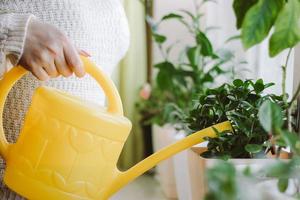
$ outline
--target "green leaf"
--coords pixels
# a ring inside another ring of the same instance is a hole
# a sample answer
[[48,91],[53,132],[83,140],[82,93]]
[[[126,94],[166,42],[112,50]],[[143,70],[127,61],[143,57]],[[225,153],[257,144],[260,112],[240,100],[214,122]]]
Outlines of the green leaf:
[[275,23],[275,32],[271,35],[269,50],[270,56],[274,57],[275,56],[285,49],[294,47],[300,40],[300,1],[298,0],[289,0],[284,7],[280,13]]
[[260,43],[268,34],[275,21],[277,16],[281,9],[283,5],[283,0],[259,0],[259,2],[252,7],[247,13],[245,17],[244,21],[242,25],[242,41],[244,45],[244,47],[248,49],[256,44]]
[[271,87],[275,85],[275,83],[268,83],[264,85],[264,87],[265,89]]
[[290,176],[292,164],[291,162],[283,162],[281,161],[276,163],[271,165],[272,166],[267,166],[267,168],[263,170],[266,171],[266,175],[272,177],[288,178]]
[[258,153],[262,151],[262,145],[254,144],[248,144],[245,146],[245,150],[250,153]]
[[257,94],[261,93],[265,88],[265,86],[262,79],[259,79],[259,81],[258,79],[254,85],[254,89],[256,93]]
[[189,16],[192,20],[195,20],[196,16],[194,14],[187,10],[179,10]]
[[236,17],[236,18],[237,19],[236,26],[238,29],[241,28],[244,18],[248,10],[259,1],[257,0],[234,0],[233,7]]
[[228,43],[232,41],[239,40],[241,39],[241,35],[239,34],[240,35],[235,35],[231,37],[230,37],[224,42],[227,43]]
[[240,79],[236,79],[233,81],[233,85],[237,87],[243,86],[244,82]]
[[187,51],[187,56],[190,63],[193,67],[197,67],[199,63],[200,59],[200,48],[198,47],[191,47],[193,48],[189,48]]
[[300,143],[299,138],[296,133],[291,132],[287,131],[283,131],[281,135],[282,138],[285,142],[288,147],[290,147],[293,152],[299,155],[300,153],[300,145],[299,145]]
[[277,185],[280,192],[284,193],[287,189],[288,188],[289,180],[288,178],[280,178],[278,181]]
[[155,33],[152,34],[155,41],[156,42],[160,44],[164,43],[166,40],[167,39],[166,36]]
[[210,74],[205,74],[202,81],[203,83],[208,82],[213,82],[214,79],[213,78]]
[[[287,146],[287,145],[284,139],[280,138],[276,139],[275,143],[276,141],[276,145],[281,146],[279,147],[283,147]],[[272,144],[269,144],[270,147]]]
[[165,15],[162,19],[162,21],[170,19],[180,19],[184,18],[180,15],[173,13],[169,13],[171,14]]
[[167,70],[171,72],[174,72],[175,68],[173,64],[167,61],[166,62],[162,62],[155,65],[154,64],[154,68],[156,68],[160,70]]
[[233,59],[234,59],[235,55],[234,55],[233,51],[231,51],[227,49],[219,49],[218,48],[217,55],[220,59],[221,60],[221,64]]
[[165,71],[160,71],[157,75],[156,79],[158,86],[161,90],[166,90],[172,86],[172,81],[168,76],[169,74]]
[[252,175],[251,168],[250,166],[246,166],[243,170],[243,174],[246,176],[250,177]]
[[[218,163],[211,168],[206,171],[206,174],[208,186],[208,191],[207,195],[204,199],[211,200],[221,199],[226,200],[233,200],[237,199],[238,193],[238,187],[236,179],[237,177],[236,169],[235,168],[231,163],[223,161]],[[209,195],[215,196],[216,194],[216,197],[211,198]]]
[[172,88],[173,84],[172,77],[174,76],[172,76],[175,72],[176,70],[173,64],[169,62],[164,62],[156,65],[154,67],[159,69],[159,71],[157,75],[156,80],[157,84],[160,89],[165,90],[171,88]]
[[282,110],[280,106],[279,105],[268,100],[263,103],[259,109],[259,111],[258,116],[261,124],[265,130],[265,131],[270,132],[274,131],[277,128],[281,128],[283,124],[283,119]]
[[207,37],[204,33],[200,31],[201,32],[198,32],[196,37],[197,43],[197,44],[201,45],[201,54],[205,56],[214,56],[212,44],[211,43]]

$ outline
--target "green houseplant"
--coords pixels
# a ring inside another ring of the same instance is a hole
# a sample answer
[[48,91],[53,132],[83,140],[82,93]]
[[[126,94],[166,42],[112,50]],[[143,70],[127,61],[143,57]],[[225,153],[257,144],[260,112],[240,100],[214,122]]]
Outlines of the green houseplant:
[[[224,50],[215,50],[207,35],[207,32],[200,27],[200,20],[202,17],[198,3],[195,7],[195,12],[190,12],[185,10],[169,13],[162,17],[158,22],[154,22],[149,16],[147,20],[151,27],[153,40],[161,54],[162,60],[158,63],[154,65],[155,75],[152,85],[146,84],[140,91],[141,100],[136,104],[140,114],[142,124],[153,124],[152,132],[154,151],[159,149],[171,143],[173,139],[173,135],[177,133],[177,129],[181,129],[183,124],[182,119],[188,112],[189,107],[194,103],[191,100],[195,95],[203,92],[212,85],[215,84],[215,79],[220,76],[228,76],[232,70],[228,67],[224,65],[232,59],[231,52]],[[193,42],[188,44],[180,41],[170,45],[168,43],[168,36],[160,33],[159,27],[171,20],[175,21],[187,29]],[[176,197],[173,191],[170,187],[174,187],[173,163],[170,159],[156,168],[160,176],[162,188],[168,197]],[[178,48],[178,43],[180,43],[182,49],[176,58],[170,56],[174,48]]]
[[[208,191],[205,197],[208,200],[216,200],[255,199],[299,199],[300,195],[299,191],[300,187],[299,177],[300,155],[300,141],[298,136],[295,132],[291,132],[284,128],[284,116],[281,108],[277,104],[267,100],[260,108],[259,121],[266,131],[271,132],[276,136],[276,141],[281,145],[289,148],[294,156],[289,160],[284,161],[279,160],[264,166],[258,171],[253,172],[249,166],[240,171],[230,162],[221,162],[207,170]],[[268,181],[271,177],[278,187],[277,198],[271,196],[274,191],[267,193],[258,189],[263,188],[264,184],[268,184]],[[249,195],[252,193],[247,193],[247,197],[245,197],[245,191],[249,191],[254,189],[256,190],[256,197]],[[263,183],[258,186],[255,185],[262,179],[261,174],[264,174],[265,179],[267,179],[266,183]],[[290,187],[290,192],[286,194],[286,190]],[[242,183],[243,188],[239,187]],[[261,196],[264,192],[265,197]]]
[[[147,19],[148,23],[151,24],[153,40],[160,52],[162,57],[162,61],[154,65],[156,75],[152,85],[151,94],[147,99],[143,98],[137,103],[137,107],[143,117],[142,122],[162,125],[169,123],[174,124],[182,122],[182,115],[188,112],[189,107],[192,106],[191,97],[204,91],[215,83],[215,79],[219,76],[227,76],[232,70],[224,65],[234,57],[229,50],[222,49],[218,50],[214,49],[211,42],[208,37],[206,31],[201,29],[200,20],[203,14],[200,11],[200,5],[196,4],[195,13],[186,10],[182,10],[175,13],[170,13],[162,17],[158,22],[154,22],[149,16]],[[159,27],[170,20],[174,20],[183,25],[189,32],[191,38],[195,41],[191,44],[182,44],[183,48],[176,59],[169,58],[172,51],[180,41],[170,45],[166,44],[168,37],[159,33]]]
[[[207,149],[200,155],[206,158],[205,162],[205,166],[214,166],[208,170],[207,182],[208,192],[205,199],[215,200],[223,200],[246,199],[242,197],[245,188],[241,189],[238,185],[245,184],[243,181],[247,181],[252,184],[264,181],[261,177],[262,175],[276,182],[277,178],[278,191],[284,193],[287,189],[291,181],[294,182],[293,197],[298,196],[300,187],[298,177],[300,162],[299,163],[300,143],[299,137],[296,132],[288,130],[288,113],[289,103],[285,103],[283,95],[279,96],[272,94],[263,94],[264,90],[273,84],[264,84],[261,79],[255,82],[250,80],[242,81],[237,79],[231,84],[225,84],[217,88],[207,90],[205,94],[200,95],[196,105],[191,111],[189,116],[186,120],[192,132],[223,121],[229,120],[232,124],[233,130],[221,132],[217,132],[218,138],[206,138],[208,141]],[[290,160],[284,161],[273,159],[260,159],[263,158],[268,158],[267,153],[273,154],[275,158],[279,158],[280,154],[284,148],[288,148],[292,151],[289,153]],[[259,171],[246,176],[238,170],[242,165],[254,166],[259,167]],[[216,163],[215,158],[223,160],[229,160],[229,162]]]
[[286,107],[283,101],[283,96],[279,96],[272,94],[263,94],[263,91],[274,84],[264,84],[262,78],[254,82],[250,80],[243,81],[239,79],[235,79],[232,84],[224,84],[218,88],[210,89],[200,96],[196,102],[194,109],[191,110],[189,115],[186,120],[189,129],[193,132],[197,131],[218,123],[229,120],[233,127],[233,131],[226,131],[219,133],[217,138],[207,138],[208,142],[208,150],[201,155],[205,157],[232,158],[251,158],[259,156],[268,151],[273,150],[269,143],[266,143],[271,137],[268,132],[264,130],[263,126],[259,122],[260,107],[267,101],[274,102],[282,108],[285,109]]
[[[262,80],[250,83],[247,81],[236,80],[231,84],[214,89],[201,96],[197,99],[197,104],[192,110],[187,120],[189,129],[196,130],[204,127],[210,123],[214,124],[223,119],[232,121],[233,127],[233,132],[216,133],[221,137],[215,139],[208,138],[208,151],[202,154],[207,157],[216,157],[225,159],[232,158],[252,158],[261,156],[265,156],[266,152],[270,151],[278,156],[284,147],[290,147],[292,155],[290,160],[283,162],[274,160],[274,164],[260,170],[265,176],[277,179],[278,190],[283,193],[287,190],[290,182],[294,182],[296,192],[292,194],[292,198],[299,198],[299,143],[299,137],[293,129],[292,120],[293,116],[291,111],[299,94],[299,85],[293,97],[289,101],[285,86],[286,76],[286,70],[291,53],[293,47],[299,43],[300,37],[300,1],[296,0],[253,0],[249,1],[235,0],[233,6],[237,19],[237,28],[241,29],[241,39],[246,49],[258,44],[268,36],[273,26],[275,31],[272,32],[269,41],[269,53],[271,57],[275,56],[284,50],[288,48],[288,53],[286,61],[282,68],[283,79],[282,80],[282,95],[278,96],[271,94],[265,94],[257,96],[255,85],[257,83],[263,83]],[[253,187],[259,179],[255,172],[252,177],[248,167],[242,174],[236,170],[236,166],[226,162],[216,165],[207,171],[208,175],[208,192],[205,198],[212,200],[226,200],[245,199],[242,193],[249,195],[246,191],[246,187],[241,188],[240,185],[245,185],[245,179],[251,182],[249,191],[255,190],[258,194],[257,188]],[[246,93],[255,95],[258,102],[243,98],[236,98],[236,89],[243,87],[244,89],[244,85],[253,87]],[[269,199],[269,197],[264,197],[259,192],[260,196],[254,197],[254,199]],[[239,105],[230,109],[230,104],[234,104],[236,100]],[[267,85],[261,84],[259,91],[262,92]],[[217,107],[211,108],[212,103],[216,103]],[[285,196],[278,199],[287,199],[290,197]],[[206,116],[208,120],[204,120]],[[207,112],[200,112],[203,110]],[[255,135],[253,139],[253,132]]]
[[[289,102],[288,97],[285,91],[286,71],[292,48],[300,42],[300,2],[297,0],[276,0],[272,1],[266,0],[253,0],[249,1],[235,0],[233,6],[237,19],[237,28],[241,28],[241,38],[245,48],[249,48],[259,43],[267,37],[272,27],[276,27],[271,35],[269,48],[270,56],[275,56],[279,53],[288,48],[289,50],[285,64],[282,66],[283,72],[282,89],[283,93],[279,96],[272,94],[261,94],[267,88],[273,84],[264,84],[262,79],[255,82],[249,80],[243,81],[238,79],[234,80],[232,84],[225,84],[218,88],[208,90],[200,95],[186,120],[189,127],[193,132],[224,120],[228,120],[232,122],[233,126],[233,133],[218,133],[221,138],[213,139],[209,139],[207,156],[241,157],[246,158],[251,157],[265,150],[274,151],[273,135],[265,129],[264,125],[258,121],[260,108],[266,100],[277,104],[283,110],[284,122],[284,127],[291,131],[292,127],[291,110],[299,93],[299,88]],[[277,140],[279,148],[281,140]],[[271,118],[274,116],[266,116],[266,118]]]
[[[282,94],[286,94],[285,82],[286,78],[286,70],[289,56],[293,47],[294,47],[300,42],[300,26],[299,22],[300,16],[300,5],[299,0],[275,0],[271,1],[267,0],[251,0],[247,1],[241,0],[234,0],[233,7],[236,17],[236,27],[242,31],[240,37],[245,48],[248,49],[260,43],[270,35],[269,39],[269,54],[272,58],[288,48],[289,52],[286,64],[282,66],[283,75],[282,88]],[[300,91],[300,85],[299,85],[295,95],[296,98]]]

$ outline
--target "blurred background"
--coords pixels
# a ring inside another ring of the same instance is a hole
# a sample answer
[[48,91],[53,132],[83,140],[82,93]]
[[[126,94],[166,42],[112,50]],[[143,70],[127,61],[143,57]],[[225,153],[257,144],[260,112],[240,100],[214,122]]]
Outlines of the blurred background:
[[[195,26],[195,20],[206,35],[218,56],[223,58],[220,68],[229,73],[215,72],[220,74],[208,77],[214,81],[207,81],[207,87],[214,87],[226,82],[231,82],[232,78],[249,79],[255,80],[263,78],[266,83],[272,82],[276,85],[268,89],[269,93],[282,94],[282,70],[281,66],[285,64],[288,51],[283,51],[275,57],[271,58],[268,51],[268,39],[249,49],[245,50],[239,37],[241,31],[236,28],[236,18],[234,13],[232,0],[220,1],[184,0],[146,0],[142,1],[136,0],[124,0],[124,5],[127,15],[131,32],[131,46],[126,56],[120,64],[113,77],[121,95],[126,115],[133,122],[133,129],[124,148],[119,164],[120,169],[126,170],[135,164],[159,149],[178,140],[184,136],[174,130],[174,125],[167,126],[169,120],[152,117],[162,111],[161,106],[165,105],[153,97],[157,88],[169,84],[167,80],[168,72],[161,80],[157,80],[157,76],[162,76],[158,71],[162,69],[156,65],[167,60],[175,64],[190,58],[184,58],[184,54],[194,45],[196,39],[189,28]],[[136,180],[113,197],[113,199],[127,200],[143,199],[147,200],[182,199],[194,199],[202,189],[193,184],[193,171],[197,170],[191,163],[194,158],[186,151],[162,163],[157,167]],[[286,92],[291,95],[296,89],[299,79],[299,73],[295,66],[299,65],[300,48],[296,47],[290,54],[290,60],[287,69]],[[200,13],[196,20],[191,15],[196,15]],[[170,115],[171,111],[166,114]],[[192,100],[192,96],[188,97]]]

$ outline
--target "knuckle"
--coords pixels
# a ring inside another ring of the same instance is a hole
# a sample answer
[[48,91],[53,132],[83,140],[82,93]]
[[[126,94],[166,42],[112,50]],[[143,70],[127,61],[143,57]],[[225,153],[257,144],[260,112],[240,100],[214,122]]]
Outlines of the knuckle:
[[44,50],[40,52],[39,57],[41,62],[44,63],[48,63],[49,61],[49,53],[46,51]]
[[49,50],[56,54],[59,54],[57,53],[61,52],[62,48],[60,42],[61,41],[57,38],[53,37],[53,38],[47,41],[46,46]]
[[78,69],[82,67],[82,65],[79,59],[78,59],[74,57],[74,58],[71,59],[71,63],[72,67],[75,67],[73,68]]
[[40,75],[38,70],[35,68],[34,67],[31,71],[31,72],[34,76],[40,80],[42,80],[42,76]]
[[64,33],[60,32],[59,34],[59,38],[60,40],[63,44],[67,44],[68,43],[68,39],[66,35]]
[[39,65],[35,64],[37,63],[32,60],[28,63],[28,67],[33,71],[35,71],[39,68],[37,66]]
[[41,50],[42,49],[35,48],[33,50],[32,48],[31,55],[31,59],[33,60],[37,60],[39,57]]
[[49,44],[48,47],[50,50],[51,51],[54,53],[54,57],[60,53],[61,52],[61,48],[59,47],[60,46],[55,43],[51,43],[53,44]]

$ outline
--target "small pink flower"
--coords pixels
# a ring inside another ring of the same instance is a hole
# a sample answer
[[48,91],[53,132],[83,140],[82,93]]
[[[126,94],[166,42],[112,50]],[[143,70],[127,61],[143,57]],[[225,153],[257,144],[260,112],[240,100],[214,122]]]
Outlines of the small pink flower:
[[150,84],[148,83],[147,83],[141,88],[143,89],[141,89],[139,94],[142,99],[147,100],[149,99],[151,95],[151,91],[152,89]]

